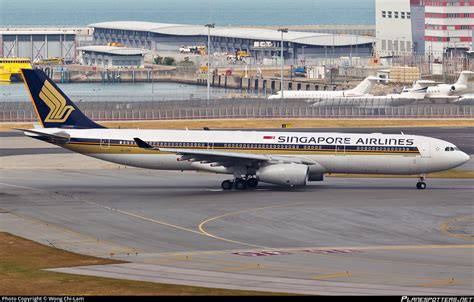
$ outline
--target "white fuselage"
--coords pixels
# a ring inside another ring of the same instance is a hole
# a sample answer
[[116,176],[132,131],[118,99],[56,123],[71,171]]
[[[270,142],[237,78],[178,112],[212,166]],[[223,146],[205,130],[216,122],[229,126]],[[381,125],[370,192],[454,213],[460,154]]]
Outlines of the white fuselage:
[[[316,99],[339,98],[362,97],[370,96],[370,92],[374,87],[379,79],[373,76],[369,76],[352,89],[348,90],[326,91],[309,91],[297,90],[299,91],[287,90],[283,91],[283,98],[292,99]],[[267,99],[278,99],[282,98],[282,91],[279,91],[276,95],[272,95]]]
[[[70,141],[60,146],[76,152],[114,163],[150,169],[175,170],[202,170],[226,174],[234,173],[235,165],[229,167],[215,166],[211,163],[180,161],[181,154],[139,148],[133,138],[138,138],[160,148],[172,148],[255,154],[293,158],[302,158],[315,164],[309,165],[310,173],[396,174],[404,175],[426,173],[447,170],[464,164],[470,157],[448,142],[433,138],[407,135],[365,134],[282,132],[248,131],[143,130],[107,129],[69,129],[47,128],[40,131],[47,134],[67,133],[70,137]],[[34,133],[28,135],[35,137]]]
[[396,107],[414,104],[421,99],[414,97],[405,97],[398,95],[388,95],[386,96],[375,96],[359,97],[355,97],[340,99],[336,98],[332,99],[327,99],[315,100],[312,106],[317,107],[328,107],[339,106],[348,107],[371,108],[375,108]]
[[[284,91],[284,98],[293,99],[317,99],[338,98],[359,97],[363,97],[370,96],[370,94],[359,93],[351,90],[343,91],[305,91],[300,90],[296,91]],[[270,96],[268,99],[281,99],[281,91],[274,95]]]
[[431,87],[428,87],[426,97],[429,98],[438,98],[449,97],[463,92],[467,90],[467,85],[457,85],[455,84],[451,85],[444,84],[440,85]]
[[433,81],[420,80],[415,82],[412,88],[408,88],[404,89],[404,93],[405,92],[415,91],[425,87],[427,88],[426,94],[426,98],[431,99],[443,99],[450,98],[455,99],[459,98],[459,94],[465,92],[468,88],[468,79],[471,74],[474,74],[474,72],[470,71],[462,71],[457,82],[453,84],[446,84],[432,85],[436,83]]
[[390,94],[383,96],[375,96],[369,95],[362,97],[348,97],[340,99],[338,98],[328,98],[317,100],[311,100],[314,101],[312,106],[319,107],[345,106],[349,107],[372,108],[396,107],[401,106],[410,105],[424,99],[425,95],[425,91],[419,92],[403,92],[399,94]]

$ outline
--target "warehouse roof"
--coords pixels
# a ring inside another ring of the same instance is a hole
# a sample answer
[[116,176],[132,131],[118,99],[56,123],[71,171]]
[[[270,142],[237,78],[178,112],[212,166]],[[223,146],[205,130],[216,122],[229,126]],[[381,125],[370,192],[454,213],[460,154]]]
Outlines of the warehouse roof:
[[125,56],[134,55],[142,55],[147,53],[149,51],[147,51],[143,49],[131,48],[123,47],[111,46],[97,45],[93,45],[91,46],[87,46],[76,48],[81,51],[97,52],[110,54],[115,55],[127,55]]
[[63,34],[70,35],[75,35],[78,33],[77,32],[70,30],[61,31],[47,30],[0,30],[0,35],[65,35]]
[[[188,36],[207,36],[209,30],[203,25],[194,25],[178,24],[158,23],[134,21],[116,21],[114,22],[105,22],[90,24],[89,27],[98,28],[122,30],[140,31],[156,33],[165,35]],[[374,43],[376,38],[372,37],[351,35],[327,34],[310,32],[290,31],[282,36],[285,42],[290,42],[309,45],[322,46],[341,46]],[[221,27],[217,26],[211,30],[211,36],[247,39],[262,41],[281,41],[281,33],[276,30],[268,29],[231,27]]]

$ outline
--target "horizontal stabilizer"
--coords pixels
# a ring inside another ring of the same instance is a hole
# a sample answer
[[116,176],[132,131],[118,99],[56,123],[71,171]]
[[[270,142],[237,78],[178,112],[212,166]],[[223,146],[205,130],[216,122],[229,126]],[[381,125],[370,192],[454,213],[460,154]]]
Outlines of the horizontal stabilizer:
[[54,144],[67,144],[70,140],[70,135],[63,131],[51,134],[38,131],[36,131],[28,129],[18,129],[18,128],[14,130],[17,130],[22,131],[28,133],[33,134],[36,136],[46,138],[46,142],[47,141]]

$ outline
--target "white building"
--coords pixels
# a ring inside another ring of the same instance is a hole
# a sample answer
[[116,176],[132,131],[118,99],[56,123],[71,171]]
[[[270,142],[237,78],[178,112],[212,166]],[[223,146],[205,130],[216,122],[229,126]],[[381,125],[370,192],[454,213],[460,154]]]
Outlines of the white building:
[[105,68],[123,68],[125,67],[144,68],[144,55],[148,52],[143,49],[129,48],[112,46],[94,45],[92,46],[79,47],[79,61],[81,65],[93,66]]
[[414,42],[414,38],[412,22],[412,12],[410,0],[376,0],[376,25],[377,51],[380,56],[387,56],[405,54],[414,52]]

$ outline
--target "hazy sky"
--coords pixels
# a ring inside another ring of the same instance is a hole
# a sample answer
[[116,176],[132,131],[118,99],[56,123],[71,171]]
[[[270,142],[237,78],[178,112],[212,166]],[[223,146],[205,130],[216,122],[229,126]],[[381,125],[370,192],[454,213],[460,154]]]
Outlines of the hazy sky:
[[202,23],[212,21],[219,25],[236,24],[242,25],[309,24],[374,24],[374,18],[375,0],[297,0],[291,1],[285,0],[144,0],[30,0],[0,0],[0,24],[4,26],[13,25],[85,25],[95,22],[117,20],[135,20],[170,23]]

